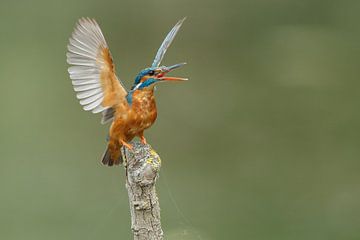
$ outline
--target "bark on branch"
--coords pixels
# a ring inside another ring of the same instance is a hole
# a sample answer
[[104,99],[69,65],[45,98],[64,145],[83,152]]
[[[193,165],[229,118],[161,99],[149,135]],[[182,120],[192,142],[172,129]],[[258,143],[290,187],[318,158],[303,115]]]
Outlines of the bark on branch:
[[131,220],[131,226],[134,236],[134,240],[163,240],[163,233],[160,220],[160,210],[159,203],[155,188],[155,184],[160,170],[161,162],[159,155],[148,144],[144,145],[139,142],[132,141],[133,150],[123,149],[124,162],[126,173],[126,186],[128,193],[130,206]]

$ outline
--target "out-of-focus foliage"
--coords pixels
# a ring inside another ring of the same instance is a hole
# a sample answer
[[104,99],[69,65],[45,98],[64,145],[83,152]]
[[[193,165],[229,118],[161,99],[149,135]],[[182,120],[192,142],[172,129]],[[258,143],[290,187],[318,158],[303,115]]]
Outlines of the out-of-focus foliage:
[[163,228],[169,239],[277,239],[348,239],[359,239],[360,203],[360,137],[359,87],[360,1],[278,0],[206,0],[73,1],[68,0],[16,1],[5,0],[0,2],[0,100],[2,116],[0,120],[0,239],[35,239],[131,239],[129,211],[122,168],[108,168],[100,165],[99,159],[105,146],[107,127],[99,124],[100,118],[82,110],[75,97],[66,69],[65,57],[67,41],[78,18],[88,16],[96,18],[101,26],[113,54],[119,76],[129,88],[138,71],[150,65],[158,47],[168,30],[182,17],[188,17],[162,63],[169,64],[187,61],[189,65],[177,71],[175,75],[191,77],[187,83],[160,85],[157,92],[159,119],[146,134],[148,140],[160,154],[163,161],[158,187],[162,209]]

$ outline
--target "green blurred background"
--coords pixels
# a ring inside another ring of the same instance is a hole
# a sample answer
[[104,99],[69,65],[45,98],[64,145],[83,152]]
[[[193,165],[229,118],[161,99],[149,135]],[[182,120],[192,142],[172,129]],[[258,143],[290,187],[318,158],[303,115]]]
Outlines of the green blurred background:
[[169,64],[187,61],[188,65],[177,72],[177,76],[189,76],[191,81],[181,84],[165,84],[158,87],[157,96],[159,117],[156,123],[146,134],[148,140],[161,155],[163,163],[158,189],[162,210],[162,222],[167,239],[285,239],[360,239],[360,136],[359,92],[360,30],[360,1],[280,0],[207,0],[67,1],[9,1],[0,2],[0,100],[2,116],[0,120],[0,239],[131,239],[129,210],[123,168],[108,168],[100,165],[99,159],[104,149],[108,126],[99,125],[100,117],[82,110],[71,87],[65,59],[67,41],[78,18],[88,16],[96,18],[101,26],[112,52],[119,76],[129,88],[137,72],[150,64],[166,32],[182,17],[188,17],[162,63]]

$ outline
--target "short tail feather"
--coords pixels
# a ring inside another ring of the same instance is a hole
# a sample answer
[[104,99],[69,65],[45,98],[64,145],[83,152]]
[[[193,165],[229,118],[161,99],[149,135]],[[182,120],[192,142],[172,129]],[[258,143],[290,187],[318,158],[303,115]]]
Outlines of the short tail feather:
[[111,155],[112,155],[110,151],[108,145],[102,157],[102,161],[101,159],[102,164],[109,166],[118,165],[122,163],[123,161],[123,159],[121,153],[120,154],[118,158],[116,159],[112,159]]

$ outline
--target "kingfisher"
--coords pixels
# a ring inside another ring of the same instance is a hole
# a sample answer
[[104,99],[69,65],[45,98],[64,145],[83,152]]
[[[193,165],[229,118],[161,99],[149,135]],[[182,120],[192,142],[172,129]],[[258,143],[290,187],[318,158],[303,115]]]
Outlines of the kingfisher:
[[115,66],[108,45],[102,32],[98,24],[95,19],[87,18],[79,19],[69,40],[67,56],[67,62],[71,65],[68,70],[76,96],[84,110],[94,113],[102,113],[101,124],[111,123],[107,140],[107,146],[101,161],[105,165],[110,166],[122,164],[123,160],[121,152],[122,145],[130,150],[134,148],[129,142],[135,137],[139,137],[142,143],[147,144],[143,131],[152,126],[157,117],[157,111],[154,94],[155,87],[158,83],[165,82],[186,81],[188,78],[172,77],[165,75],[170,72],[186,64],[187,63],[181,63],[169,66],[160,66],[163,58],[167,50],[173,41],[185,19],[179,20],[166,36],[156,54],[151,66],[144,69],[135,77],[134,83],[130,90],[126,90],[125,86],[115,72]]

